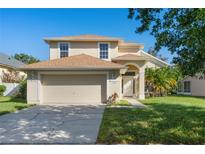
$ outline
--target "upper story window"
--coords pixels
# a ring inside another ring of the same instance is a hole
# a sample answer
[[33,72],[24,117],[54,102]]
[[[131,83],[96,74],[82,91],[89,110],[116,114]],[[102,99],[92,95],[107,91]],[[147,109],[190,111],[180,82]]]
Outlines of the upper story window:
[[109,52],[108,54],[109,50],[109,44],[107,43],[99,43],[100,56],[98,57],[101,59],[108,59],[109,57]]
[[191,82],[189,81],[184,81],[184,92],[190,93],[191,91]]
[[60,58],[67,57],[68,57],[69,53],[69,43],[59,43],[59,46]]

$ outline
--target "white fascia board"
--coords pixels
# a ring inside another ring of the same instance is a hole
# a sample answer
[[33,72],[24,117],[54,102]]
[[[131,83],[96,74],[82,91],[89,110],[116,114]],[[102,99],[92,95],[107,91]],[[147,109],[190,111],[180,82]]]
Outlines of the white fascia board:
[[170,64],[156,57],[151,55],[152,54],[149,54],[142,50],[139,51],[139,52],[155,60],[164,64],[168,66],[172,66]]

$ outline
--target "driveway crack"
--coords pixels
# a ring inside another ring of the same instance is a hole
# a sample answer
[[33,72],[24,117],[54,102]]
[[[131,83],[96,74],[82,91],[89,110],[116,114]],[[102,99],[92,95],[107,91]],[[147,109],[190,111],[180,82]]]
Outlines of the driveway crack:
[[33,117],[28,120],[33,120],[37,118],[37,116],[41,113],[36,113]]

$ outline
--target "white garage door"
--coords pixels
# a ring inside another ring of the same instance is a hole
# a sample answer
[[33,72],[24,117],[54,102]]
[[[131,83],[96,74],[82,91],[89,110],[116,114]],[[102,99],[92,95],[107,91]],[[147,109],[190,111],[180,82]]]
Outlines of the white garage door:
[[106,75],[42,75],[42,79],[43,99],[43,103],[48,104],[93,104],[95,105],[100,104],[105,101],[106,101]]

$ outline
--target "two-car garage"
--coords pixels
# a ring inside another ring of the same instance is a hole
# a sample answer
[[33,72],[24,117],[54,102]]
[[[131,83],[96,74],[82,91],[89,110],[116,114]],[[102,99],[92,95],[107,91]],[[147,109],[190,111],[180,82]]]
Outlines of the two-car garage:
[[44,104],[89,104],[98,105],[106,101],[107,94],[106,85],[106,81],[107,77],[106,74],[68,74],[70,75],[63,74],[59,75],[49,74],[44,74],[42,75],[41,76],[41,98],[43,99],[40,101]]
[[113,62],[104,60],[84,54],[83,54],[57,59],[30,64],[25,66],[22,70],[27,72],[27,102],[30,104],[48,104],[65,105],[63,104],[72,105],[99,105],[106,102],[107,98],[114,93],[120,94],[121,85],[120,70],[125,68],[124,66]]

